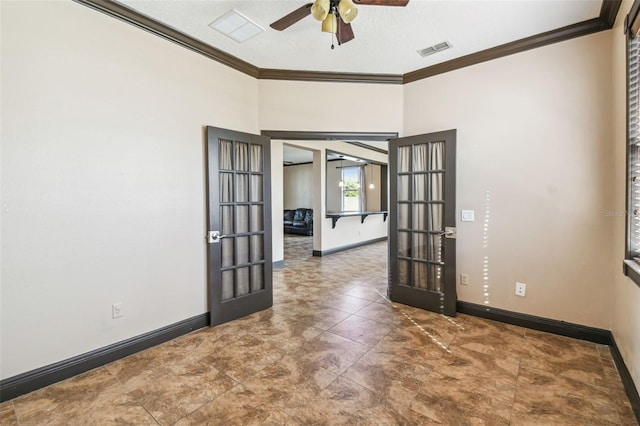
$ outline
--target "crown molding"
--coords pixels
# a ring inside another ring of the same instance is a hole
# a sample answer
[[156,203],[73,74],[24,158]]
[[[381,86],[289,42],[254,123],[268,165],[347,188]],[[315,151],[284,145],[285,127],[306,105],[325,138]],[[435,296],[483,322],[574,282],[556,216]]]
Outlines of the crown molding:
[[403,84],[403,75],[397,74],[375,74],[353,73],[324,72],[314,71],[289,70],[271,69],[259,69],[258,79],[280,80],[299,81],[330,82],[365,83],[382,84]]
[[298,81],[384,84],[405,84],[491,60],[602,31],[612,29],[622,0],[603,0],[599,17],[522,39],[404,74],[371,74],[269,69],[260,68],[236,57],[211,46],[112,0],[73,0],[76,2],[116,18],[196,52],[243,73],[258,79]]

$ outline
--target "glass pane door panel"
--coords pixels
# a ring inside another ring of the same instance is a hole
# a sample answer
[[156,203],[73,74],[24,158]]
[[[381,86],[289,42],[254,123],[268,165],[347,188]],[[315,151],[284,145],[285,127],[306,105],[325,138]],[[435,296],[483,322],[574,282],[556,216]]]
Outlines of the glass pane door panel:
[[245,233],[249,232],[249,205],[236,205],[236,212],[237,215],[236,220],[236,233]]
[[414,201],[427,201],[427,194],[428,174],[418,174],[414,175],[413,198]]
[[236,174],[236,202],[245,202],[249,201],[249,183],[247,174]]
[[263,159],[262,152],[262,146],[258,145],[251,145],[251,172],[262,172],[263,170],[262,157]]
[[249,239],[248,235],[243,237],[237,237],[236,240],[237,247],[236,248],[237,255],[236,258],[236,265],[240,265],[249,263]]
[[398,178],[398,201],[410,201],[410,175],[399,175]]
[[233,228],[234,217],[233,216],[233,206],[221,206],[220,213],[221,217],[220,221],[221,225],[221,229],[220,231],[222,235],[228,235],[234,233]]
[[433,204],[429,206],[430,212],[431,213],[429,230],[436,231],[444,231],[443,224],[444,204]]
[[264,289],[264,269],[263,265],[255,265],[251,267],[251,293]]
[[428,144],[420,144],[418,145],[414,145],[413,167],[412,170],[414,172],[423,172],[428,170],[429,158],[429,151]]
[[398,229],[408,229],[411,227],[410,216],[410,204],[406,203],[398,203]]
[[444,201],[444,173],[432,173],[430,177],[429,197],[430,201]]
[[398,259],[399,273],[399,284],[408,286],[410,285],[410,281],[411,261],[403,259]]
[[404,257],[410,257],[411,255],[410,245],[411,245],[411,232],[398,232],[398,255]]
[[233,202],[233,173],[220,173],[220,202],[226,203]]
[[428,209],[428,205],[424,203],[414,203],[413,224],[413,230],[429,231],[429,226],[427,213]]
[[428,235],[423,233],[414,233],[413,236],[414,240],[413,249],[413,257],[417,259],[428,260],[428,248],[427,244],[428,240]]
[[263,184],[263,175],[251,175],[251,202],[259,202],[263,201],[263,190],[262,192]]
[[219,170],[232,170],[232,147],[233,143],[231,141],[223,140],[219,140]]
[[236,142],[235,147],[235,170],[240,171],[248,171],[248,161],[249,163],[248,154],[248,144],[243,142]]
[[398,172],[411,172],[411,147],[409,146],[398,147]]
[[438,292],[442,291],[443,287],[444,274],[444,270],[442,266],[430,264],[429,267],[429,290]]
[[251,262],[256,262],[264,260],[264,252],[263,248],[264,244],[264,239],[263,235],[251,235]]
[[259,232],[264,230],[263,215],[263,205],[251,205],[251,232]]
[[262,147],[259,145],[251,145],[251,172],[262,172]]
[[444,161],[445,161],[445,142],[435,142],[430,144],[430,170],[440,170],[444,169],[445,165]]
[[234,238],[226,238],[222,239],[221,245],[222,245],[221,249],[222,253],[222,264],[221,262],[222,267],[230,267],[234,265]]
[[238,268],[236,271],[237,295],[237,297],[242,296],[249,294],[249,270],[248,266],[243,268]]
[[428,263],[417,262],[413,262],[414,274],[413,286],[417,288],[426,289],[428,288]]
[[444,237],[441,235],[429,235],[429,254],[430,252],[429,260],[438,262],[442,262],[444,259]]
[[234,297],[234,270],[228,270],[226,271],[222,271],[222,281],[221,285],[222,289],[222,301],[233,299]]

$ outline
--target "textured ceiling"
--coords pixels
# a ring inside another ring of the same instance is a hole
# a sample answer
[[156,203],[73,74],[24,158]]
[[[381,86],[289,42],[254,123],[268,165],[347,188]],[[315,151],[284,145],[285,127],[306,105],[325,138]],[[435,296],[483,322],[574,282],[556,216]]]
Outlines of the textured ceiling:
[[[410,0],[408,7],[358,6],[359,14],[352,24],[356,39],[331,50],[331,35],[320,32],[320,23],[310,15],[282,32],[271,29],[269,24],[305,4],[306,0],[205,0],[178,1],[174,0],[120,0],[122,4],[260,68],[292,70],[387,74],[403,74],[537,34],[598,17],[602,0],[562,0],[454,1]],[[234,8],[267,30],[243,43],[238,43],[208,26],[212,21]],[[423,58],[415,51],[447,40],[453,45],[451,49]]]

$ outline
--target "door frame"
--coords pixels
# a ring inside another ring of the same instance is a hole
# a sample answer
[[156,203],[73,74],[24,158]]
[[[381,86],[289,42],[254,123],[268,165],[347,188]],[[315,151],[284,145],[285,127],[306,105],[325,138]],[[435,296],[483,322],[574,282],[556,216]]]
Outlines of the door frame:
[[[268,136],[272,139],[287,140],[294,140],[343,141],[355,141],[359,140],[370,141],[387,141],[390,139],[398,138],[398,132],[333,132],[311,131],[292,131],[270,130],[262,130],[260,134],[264,136]],[[385,151],[374,147],[366,146],[367,149],[371,149],[375,151],[387,153]]]

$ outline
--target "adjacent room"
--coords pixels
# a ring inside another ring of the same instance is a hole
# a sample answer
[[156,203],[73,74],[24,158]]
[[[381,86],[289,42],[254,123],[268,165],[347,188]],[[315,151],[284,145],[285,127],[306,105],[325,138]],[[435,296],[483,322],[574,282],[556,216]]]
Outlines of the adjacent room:
[[501,1],[344,0],[280,1],[1,0],[0,192],[0,424],[456,424],[638,424],[640,420],[640,226],[638,71],[640,56],[640,0]]

